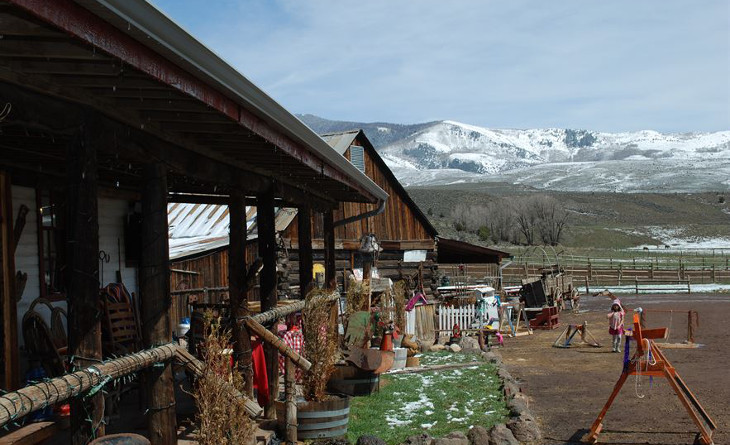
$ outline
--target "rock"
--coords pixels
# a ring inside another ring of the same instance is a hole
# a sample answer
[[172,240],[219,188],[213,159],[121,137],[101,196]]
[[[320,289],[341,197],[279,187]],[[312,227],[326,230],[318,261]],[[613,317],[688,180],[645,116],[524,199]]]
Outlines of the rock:
[[516,397],[516,394],[514,398],[509,399],[507,403],[507,407],[510,411],[512,416],[516,416],[517,417],[523,414],[529,414],[529,408],[525,397]]
[[357,440],[356,445],[386,445],[386,442],[382,439],[376,436],[370,435],[361,435]]
[[463,348],[462,346],[462,350],[461,353],[466,354],[470,354],[479,355],[481,352],[481,350],[472,348]]
[[481,426],[475,426],[470,429],[467,435],[470,445],[489,445],[489,431],[485,428]]
[[428,349],[433,352],[440,351],[445,349],[447,348],[443,345],[439,344],[434,344]]
[[432,437],[425,433],[421,433],[421,434],[408,437],[401,445],[433,445],[434,441]]
[[452,352],[456,353],[461,351],[463,349],[457,344],[452,344],[449,346],[449,350]]
[[473,337],[463,337],[460,343],[460,346],[464,349],[479,349],[479,345],[478,340]]
[[445,345],[449,342],[450,338],[447,336],[439,336],[437,342],[437,343],[441,345]]
[[499,368],[497,373],[500,378],[504,381],[515,381],[515,380],[512,376],[507,370],[502,367]]
[[435,344],[433,340],[422,340],[417,342],[419,345],[419,350],[425,352],[431,350],[430,348]]
[[540,440],[542,437],[540,430],[535,420],[532,416],[522,415],[521,416],[513,418],[507,423],[507,427],[511,430],[514,437],[521,442],[530,442]]
[[514,397],[521,392],[519,385],[512,381],[504,381],[503,387],[503,391],[505,396],[505,398],[510,398]]
[[481,353],[482,358],[491,363],[499,364],[501,361],[501,359],[499,355],[494,353],[495,352],[482,352],[482,355]]
[[433,445],[469,445],[469,440],[465,434],[457,431],[458,432],[452,432],[441,438],[434,439]]
[[520,445],[520,443],[514,436],[511,430],[507,428],[504,424],[497,424],[490,430],[489,435],[489,445]]

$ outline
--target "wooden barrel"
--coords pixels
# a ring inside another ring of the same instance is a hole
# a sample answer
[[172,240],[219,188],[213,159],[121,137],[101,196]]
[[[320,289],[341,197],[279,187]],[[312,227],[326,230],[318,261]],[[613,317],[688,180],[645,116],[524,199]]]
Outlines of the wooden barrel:
[[[322,402],[302,401],[297,402],[297,435],[298,439],[338,438],[346,435],[349,421],[350,397],[331,396],[331,399]],[[286,418],[285,403],[277,400],[276,405],[279,428],[285,428]]]
[[365,371],[352,365],[337,365],[327,385],[327,390],[332,393],[343,394],[351,396],[364,396],[369,395],[377,389],[379,384],[379,376],[369,371]]
[[394,370],[401,369],[406,366],[407,354],[407,348],[394,348],[395,356],[393,366],[389,369]]

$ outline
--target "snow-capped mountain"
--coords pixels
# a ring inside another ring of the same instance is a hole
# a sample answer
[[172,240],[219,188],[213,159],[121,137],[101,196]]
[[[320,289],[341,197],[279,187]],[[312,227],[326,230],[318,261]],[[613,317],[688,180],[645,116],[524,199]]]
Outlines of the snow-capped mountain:
[[650,130],[620,133],[610,133],[570,129],[490,129],[452,121],[442,121],[413,125],[401,125],[382,123],[367,124],[326,120],[309,115],[299,116],[318,133],[360,128],[364,130],[388,165],[404,185],[432,185],[458,182],[507,181],[535,187],[563,190],[626,191],[676,191],[725,190],[730,188],[730,132],[666,134]]
[[730,131],[712,133],[664,134],[653,131],[644,131],[629,133],[605,133],[566,129],[489,129],[451,121],[441,121],[414,133],[408,137],[381,148],[380,153],[391,166],[421,170],[434,169],[456,169],[471,173],[492,174],[520,168],[550,163],[609,161],[629,160],[641,161],[663,159],[730,159]]

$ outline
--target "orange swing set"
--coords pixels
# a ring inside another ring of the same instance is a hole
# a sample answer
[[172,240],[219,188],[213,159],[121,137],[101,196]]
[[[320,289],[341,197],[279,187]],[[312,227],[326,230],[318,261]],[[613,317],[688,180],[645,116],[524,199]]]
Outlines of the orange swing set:
[[595,444],[603,426],[603,419],[629,376],[634,375],[666,378],[672,388],[699,430],[697,442],[704,445],[713,445],[712,436],[717,427],[695,396],[653,340],[667,337],[667,327],[642,330],[639,313],[634,313],[633,319],[634,327],[632,336],[636,343],[636,351],[631,359],[626,365],[608,400],[593,424],[585,442]]

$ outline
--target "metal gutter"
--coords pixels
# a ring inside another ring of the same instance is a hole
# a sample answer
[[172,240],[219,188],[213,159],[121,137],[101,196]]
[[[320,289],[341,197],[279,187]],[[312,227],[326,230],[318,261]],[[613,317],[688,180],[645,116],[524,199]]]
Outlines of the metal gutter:
[[375,201],[382,201],[388,199],[388,194],[363,173],[333,149],[308,127],[207,47],[193,37],[171,19],[148,2],[140,0],[72,0],[110,23],[115,20],[114,25],[121,31],[137,39],[141,33],[177,59],[167,58],[175,63],[195,68],[189,72],[197,76],[201,75],[214,83],[227,94],[235,98],[237,102],[260,117],[276,126],[278,130],[312,151],[320,160],[346,175],[368,192]]
[[342,226],[367,218],[381,214],[385,211],[386,200],[380,200],[377,208],[373,210],[356,215],[350,217],[335,221],[333,225],[335,227]]

